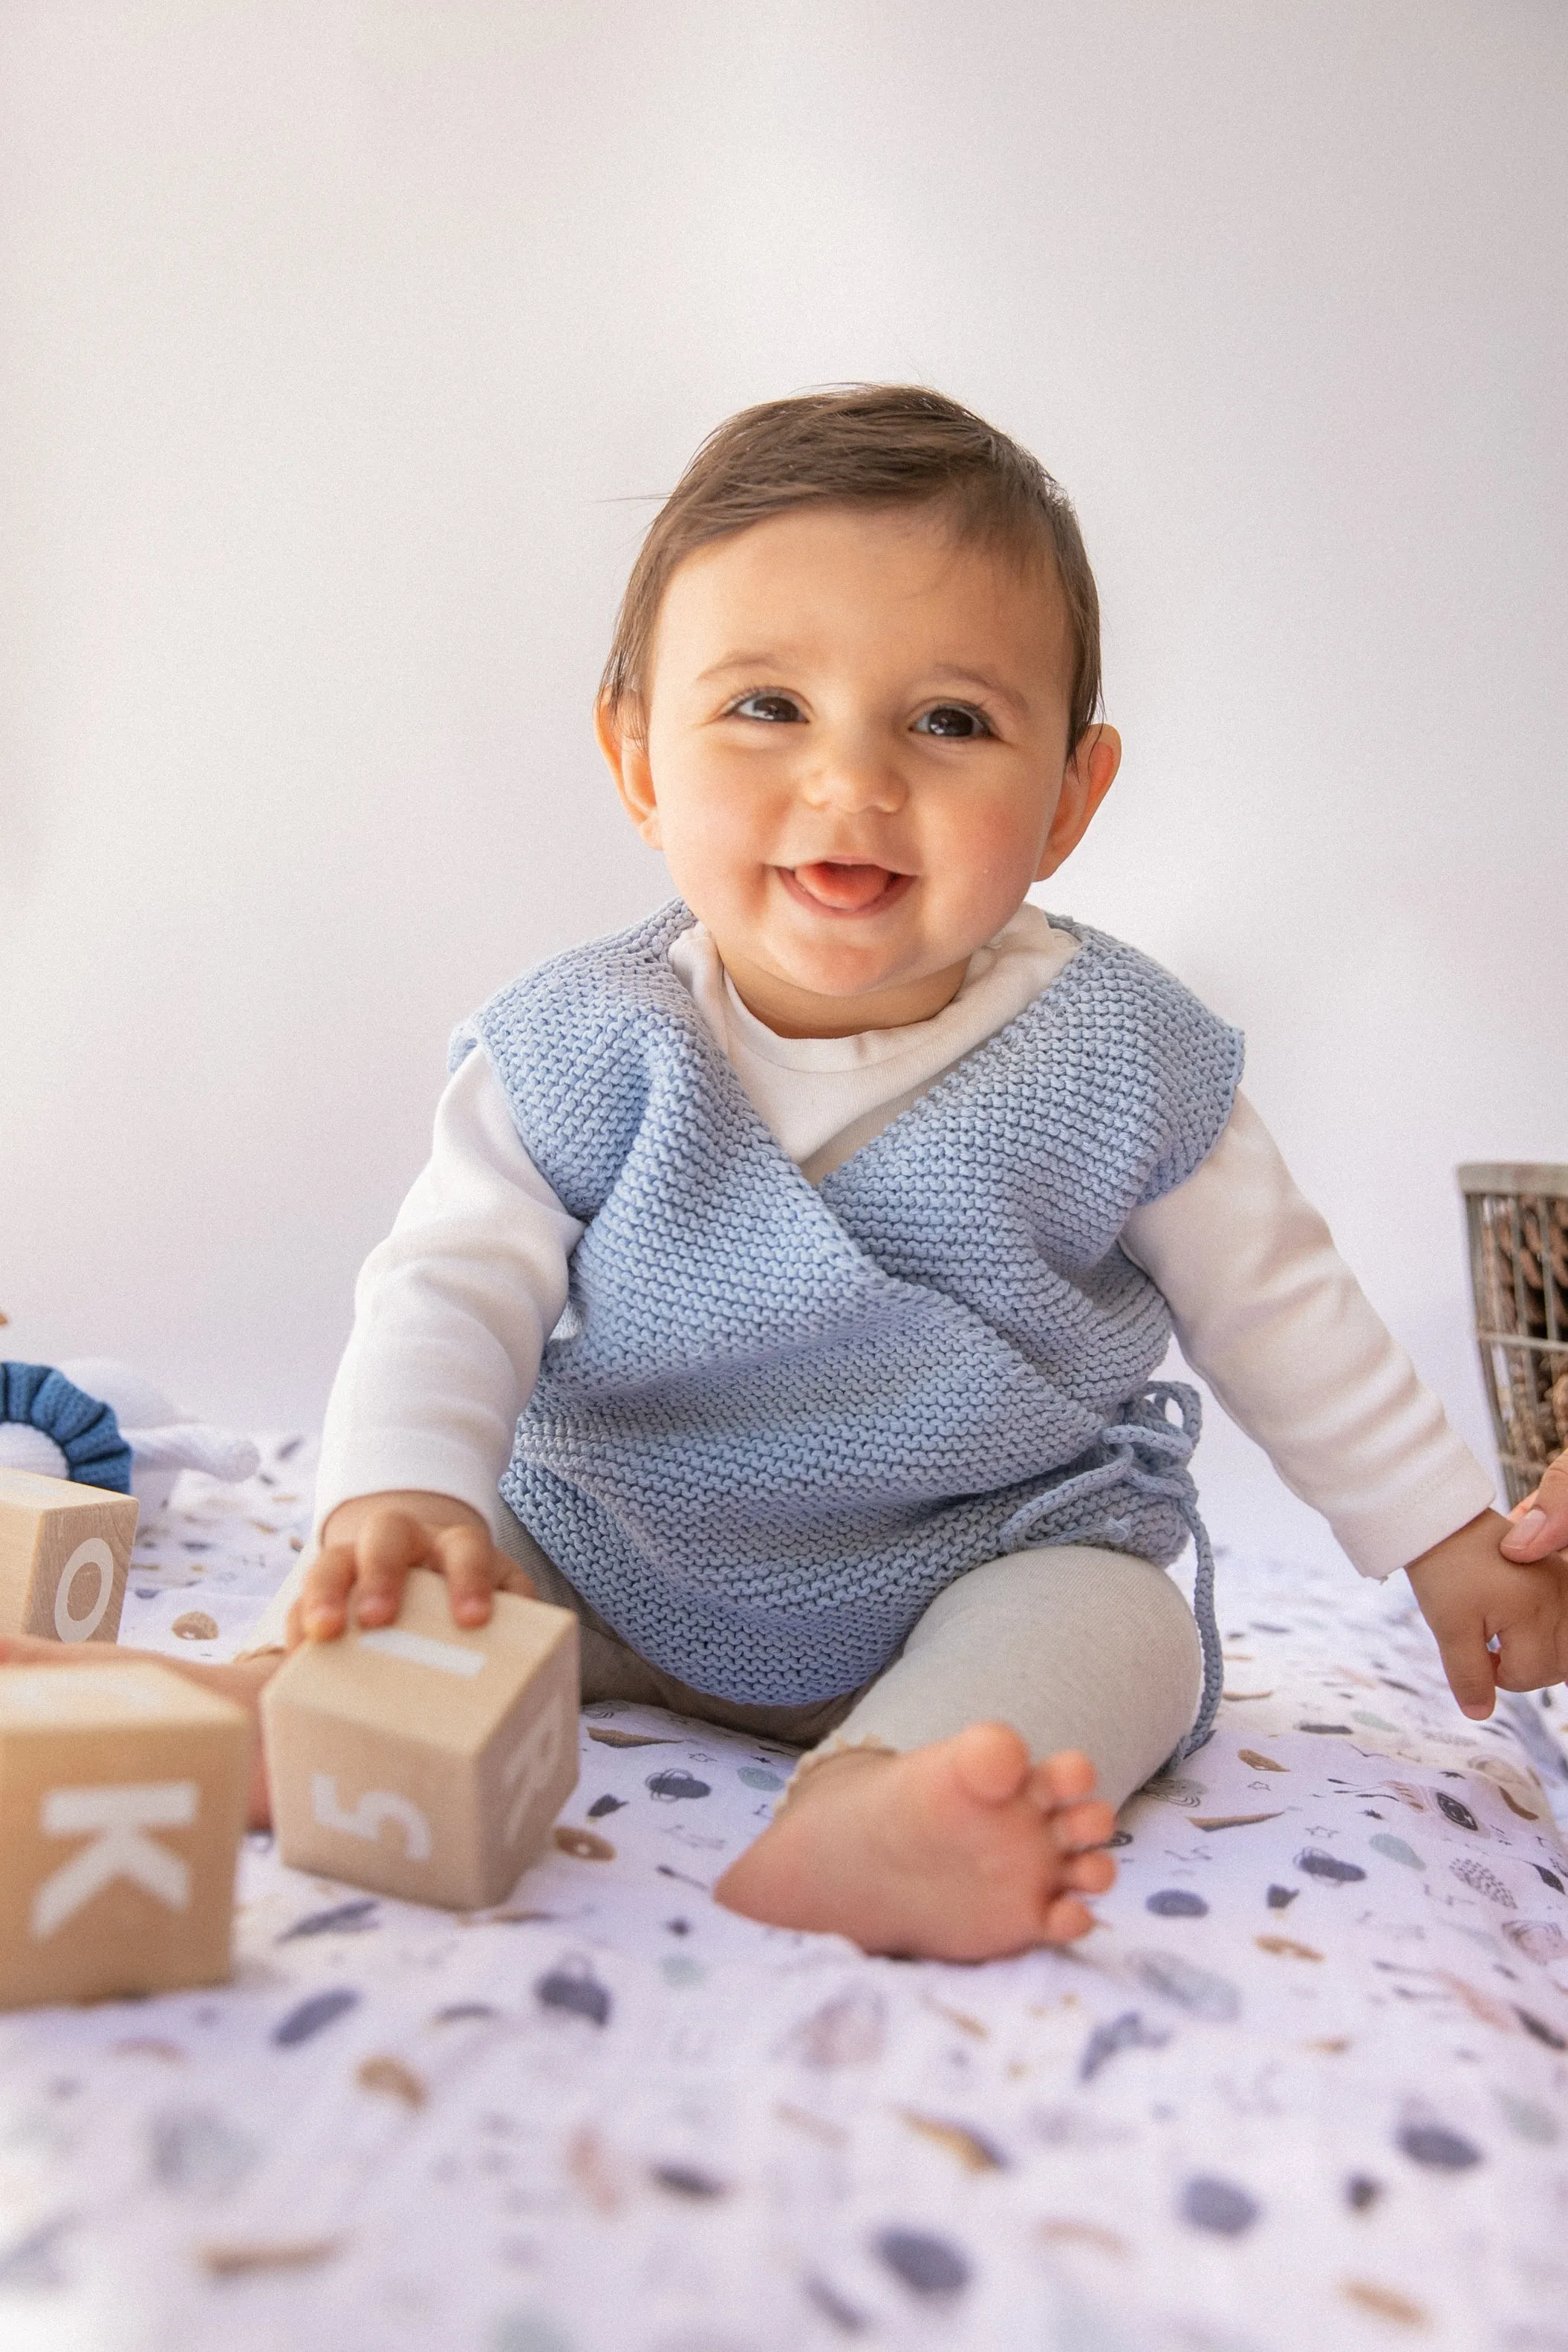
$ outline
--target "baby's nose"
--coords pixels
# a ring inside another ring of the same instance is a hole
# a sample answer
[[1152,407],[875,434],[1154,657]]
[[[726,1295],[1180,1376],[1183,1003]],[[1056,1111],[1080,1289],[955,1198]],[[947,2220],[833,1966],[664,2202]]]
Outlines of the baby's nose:
[[902,807],[906,796],[905,787],[894,765],[868,752],[858,756],[840,756],[824,762],[808,782],[804,795],[811,805],[844,813],[865,811],[890,813]]

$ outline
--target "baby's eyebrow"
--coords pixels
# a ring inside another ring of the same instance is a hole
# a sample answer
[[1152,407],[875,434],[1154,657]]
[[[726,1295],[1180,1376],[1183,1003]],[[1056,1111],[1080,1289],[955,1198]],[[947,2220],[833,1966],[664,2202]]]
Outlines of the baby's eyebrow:
[[743,651],[727,654],[698,676],[697,684],[709,682],[737,670],[751,673],[779,673],[789,667],[792,657],[789,652],[775,647],[754,651]]
[[1026,698],[989,673],[954,667],[938,665],[926,674],[930,678],[977,688],[1006,705],[1018,716],[1027,717],[1030,707]]

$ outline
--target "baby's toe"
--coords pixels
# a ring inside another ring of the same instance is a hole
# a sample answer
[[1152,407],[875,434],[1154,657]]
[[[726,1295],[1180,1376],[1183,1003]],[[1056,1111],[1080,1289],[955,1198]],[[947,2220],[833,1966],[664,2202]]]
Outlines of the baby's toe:
[[1087,1800],[1055,1811],[1051,1818],[1051,1828],[1059,1850],[1065,1853],[1104,1845],[1114,1830],[1114,1815],[1111,1806],[1103,1800]]
[[1000,1804],[1016,1796],[1030,1779],[1028,1750],[1019,1733],[1001,1722],[971,1724],[956,1737],[951,1750],[960,1781],[969,1795],[984,1802]]
[[1099,1850],[1073,1854],[1064,1863],[1061,1874],[1063,1882],[1069,1886],[1085,1893],[1103,1894],[1110,1888],[1116,1877],[1116,1865],[1110,1855]]
[[1074,1894],[1058,1894],[1048,1903],[1041,1923],[1041,1940],[1050,1944],[1063,1944],[1074,1941],[1089,1932],[1095,1924],[1087,1906]]
[[1092,1797],[1097,1781],[1093,1764],[1080,1751],[1068,1749],[1052,1754],[1035,1765],[1030,1772],[1029,1785],[1030,1798],[1041,1811],[1053,1812]]

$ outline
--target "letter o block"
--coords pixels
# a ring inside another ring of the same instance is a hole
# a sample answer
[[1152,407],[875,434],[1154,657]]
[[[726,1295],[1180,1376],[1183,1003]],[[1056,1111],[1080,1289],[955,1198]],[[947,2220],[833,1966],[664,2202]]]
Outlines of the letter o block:
[[573,1612],[505,1593],[497,1594],[490,1623],[472,1632],[453,1622],[444,1578],[421,1569],[411,1575],[398,1622],[297,1649],[264,1688],[261,1704],[274,1824],[280,1855],[289,1864],[399,1896],[461,1909],[500,1901],[538,1852],[578,1776],[578,1624]]
[[116,1642],[139,1510],[135,1498],[82,1484],[0,1466],[0,1634],[27,1634],[68,1642]]
[[245,1817],[253,1729],[245,1710],[167,1668],[126,1663],[0,1668],[0,2008],[141,1993],[218,1982],[229,1975],[235,1868]]

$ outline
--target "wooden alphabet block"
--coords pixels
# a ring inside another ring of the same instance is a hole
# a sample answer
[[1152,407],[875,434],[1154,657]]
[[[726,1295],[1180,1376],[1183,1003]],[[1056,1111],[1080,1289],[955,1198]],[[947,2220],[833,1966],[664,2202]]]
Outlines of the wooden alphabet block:
[[578,1776],[578,1624],[570,1611],[497,1593],[490,1623],[474,1632],[454,1624],[444,1578],[421,1569],[412,1573],[398,1622],[297,1649],[263,1689],[262,1712],[275,1831],[282,1858],[291,1864],[399,1896],[467,1909],[499,1901],[538,1853]]
[[0,1466],[0,1634],[31,1634],[72,1643],[117,1641],[138,1510],[135,1498],[82,1484]]
[[235,1859],[245,1818],[253,1728],[245,1710],[167,1668],[130,1663],[0,1667],[0,2008],[138,1993],[217,1982],[228,1975]]

